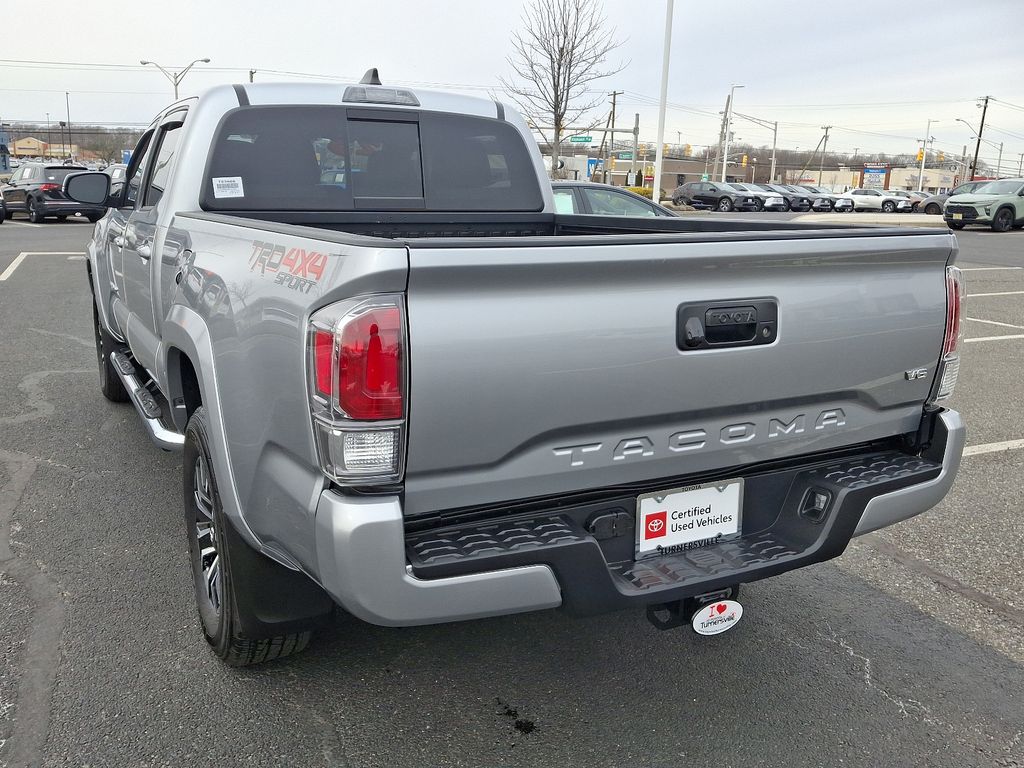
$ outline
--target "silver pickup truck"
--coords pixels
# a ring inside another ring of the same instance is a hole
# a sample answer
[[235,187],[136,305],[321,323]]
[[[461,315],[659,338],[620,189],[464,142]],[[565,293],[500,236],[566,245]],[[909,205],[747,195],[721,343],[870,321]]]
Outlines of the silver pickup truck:
[[300,650],[338,605],[365,622],[392,626],[436,623],[559,607],[582,615],[638,606],[661,628],[687,623],[710,635],[739,619],[738,585],[836,557],[853,537],[921,513],[941,500],[953,482],[965,440],[961,418],[939,404],[953,392],[959,365],[961,285],[955,238],[949,231],[842,227],[693,217],[640,219],[556,214],[540,153],[523,119],[506,105],[483,99],[363,83],[348,86],[273,84],[219,87],[166,108],[147,129],[132,157],[124,189],[111,197],[105,174],[73,174],[63,186],[72,198],[109,207],[87,249],[101,386],[107,400],[132,402],[156,445],[183,453],[184,510],[200,624],[215,653],[231,665],[259,662]]

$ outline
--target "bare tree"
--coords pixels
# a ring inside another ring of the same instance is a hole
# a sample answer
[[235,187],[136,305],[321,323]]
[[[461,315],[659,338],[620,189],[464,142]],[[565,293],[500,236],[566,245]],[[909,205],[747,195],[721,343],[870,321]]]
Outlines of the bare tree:
[[591,85],[596,81],[621,71],[625,64],[606,69],[605,60],[621,43],[614,41],[615,29],[607,29],[607,21],[598,0],[531,0],[523,15],[524,30],[513,35],[514,54],[507,61],[518,75],[516,79],[499,78],[505,90],[525,115],[538,126],[547,125],[553,128],[550,141],[542,129],[542,135],[552,148],[552,171],[555,176],[563,129],[581,120],[603,100],[603,94],[592,98]]

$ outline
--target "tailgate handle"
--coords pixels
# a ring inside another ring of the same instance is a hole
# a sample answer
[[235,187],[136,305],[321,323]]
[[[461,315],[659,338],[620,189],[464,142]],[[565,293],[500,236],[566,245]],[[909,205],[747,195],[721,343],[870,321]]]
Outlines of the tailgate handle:
[[778,311],[777,301],[773,299],[741,300],[681,305],[677,311],[677,347],[683,351],[689,351],[769,344],[775,340],[777,335]]

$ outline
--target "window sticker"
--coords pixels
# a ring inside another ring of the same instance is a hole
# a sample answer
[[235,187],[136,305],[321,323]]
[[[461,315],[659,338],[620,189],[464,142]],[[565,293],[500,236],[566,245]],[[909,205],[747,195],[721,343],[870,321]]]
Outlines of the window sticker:
[[235,177],[216,177],[212,178],[215,198],[235,198],[244,197],[244,191],[242,177]]

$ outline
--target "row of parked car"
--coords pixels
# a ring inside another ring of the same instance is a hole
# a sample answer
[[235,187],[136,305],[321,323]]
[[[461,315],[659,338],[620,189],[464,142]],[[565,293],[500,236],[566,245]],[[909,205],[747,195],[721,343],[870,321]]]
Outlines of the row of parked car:
[[[8,181],[0,184],[0,223],[18,214],[24,214],[31,223],[40,223],[51,217],[61,222],[71,216],[87,217],[90,222],[98,221],[105,212],[106,207],[85,205],[70,199],[62,190],[63,183],[67,176],[89,170],[87,166],[75,165],[22,162]],[[112,190],[124,182],[125,164],[112,164],[104,167],[103,172],[111,176]]]
[[689,182],[676,188],[670,197],[675,205],[687,204],[696,208],[723,211],[797,211],[836,212],[875,211],[888,213],[916,211],[927,195],[923,193],[899,190],[854,189],[844,193],[834,193],[819,187],[804,185],[728,182]]

